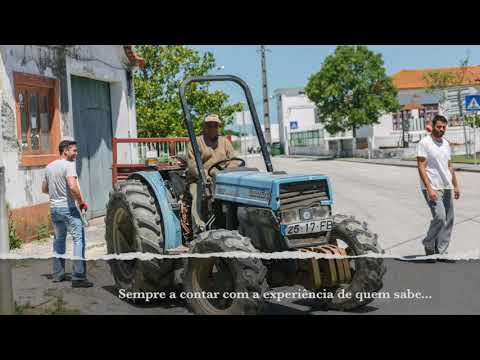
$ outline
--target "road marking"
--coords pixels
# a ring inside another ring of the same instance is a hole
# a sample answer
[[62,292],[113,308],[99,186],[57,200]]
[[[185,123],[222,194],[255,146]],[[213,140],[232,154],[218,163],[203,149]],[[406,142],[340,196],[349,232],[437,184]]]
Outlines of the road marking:
[[[409,239],[393,245],[383,250],[387,251],[412,241],[418,240],[425,236],[425,233],[424,235],[420,235],[416,237],[412,238]],[[471,221],[478,223],[480,223],[480,221],[476,220],[475,219],[480,217],[480,215],[476,215],[474,216],[461,221],[457,222],[454,223],[454,226],[458,225]]]

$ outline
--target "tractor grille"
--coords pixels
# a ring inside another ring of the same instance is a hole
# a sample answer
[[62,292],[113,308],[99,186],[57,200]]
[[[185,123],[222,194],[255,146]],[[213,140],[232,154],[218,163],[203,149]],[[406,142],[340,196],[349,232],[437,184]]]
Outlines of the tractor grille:
[[280,207],[282,210],[286,210],[298,207],[307,207],[315,204],[319,204],[323,200],[328,200],[328,189],[326,180],[319,180],[315,181],[281,184],[280,187],[280,194],[279,198],[280,202]]

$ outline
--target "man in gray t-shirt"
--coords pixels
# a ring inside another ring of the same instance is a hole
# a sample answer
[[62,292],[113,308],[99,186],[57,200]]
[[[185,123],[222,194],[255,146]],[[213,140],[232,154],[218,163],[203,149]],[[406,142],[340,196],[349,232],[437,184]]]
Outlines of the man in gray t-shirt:
[[75,161],[78,151],[77,146],[75,141],[64,140],[59,144],[60,159],[54,161],[47,166],[44,179],[42,186],[42,191],[50,196],[50,212],[54,230],[54,238],[53,249],[56,256],[53,263],[53,276],[55,282],[65,281],[65,259],[56,257],[65,255],[67,230],[70,230],[73,240],[73,256],[82,260],[73,260],[72,287],[90,287],[94,285],[86,279],[85,242],[85,231],[79,210],[86,211],[88,207],[81,193],[76,170]]
[[64,159],[60,159],[54,161],[47,166],[45,174],[45,181],[48,185],[50,204],[50,208],[75,208],[76,206],[75,200],[67,184],[67,178],[71,177],[75,181],[77,177],[75,162]]

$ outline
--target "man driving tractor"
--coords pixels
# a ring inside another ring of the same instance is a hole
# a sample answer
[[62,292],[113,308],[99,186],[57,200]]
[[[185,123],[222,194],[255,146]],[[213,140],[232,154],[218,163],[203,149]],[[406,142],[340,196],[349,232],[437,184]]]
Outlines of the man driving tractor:
[[[203,134],[197,137],[197,141],[206,174],[208,180],[220,170],[214,167],[210,170],[213,165],[223,160],[225,161],[235,157],[235,153],[232,145],[225,136],[219,136],[220,119],[218,115],[214,114],[210,114],[205,117],[203,123]],[[201,218],[199,211],[200,207],[198,195],[198,186],[197,181],[199,176],[191,144],[189,144],[187,151],[187,163],[188,167],[187,178],[187,182],[189,185],[189,190],[192,197],[192,207],[191,212],[197,226],[202,227],[206,224]],[[232,161],[225,167],[238,167],[237,163]]]

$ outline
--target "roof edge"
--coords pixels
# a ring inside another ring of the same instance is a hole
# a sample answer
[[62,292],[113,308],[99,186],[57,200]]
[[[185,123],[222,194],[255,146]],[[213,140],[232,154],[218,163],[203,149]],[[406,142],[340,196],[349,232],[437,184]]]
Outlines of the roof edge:
[[131,63],[141,68],[144,68],[146,64],[146,61],[136,53],[134,49],[134,45],[123,45],[125,53],[126,53],[128,59],[129,59]]

